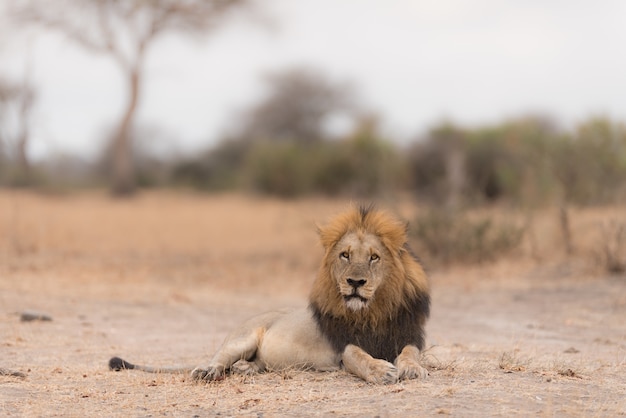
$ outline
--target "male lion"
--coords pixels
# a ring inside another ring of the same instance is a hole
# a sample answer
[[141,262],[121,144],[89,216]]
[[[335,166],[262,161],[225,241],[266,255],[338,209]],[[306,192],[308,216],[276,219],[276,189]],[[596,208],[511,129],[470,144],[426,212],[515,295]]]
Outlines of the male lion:
[[[370,207],[351,208],[318,230],[325,253],[316,281],[311,290],[308,309],[269,312],[253,318],[231,333],[206,367],[192,369],[191,376],[196,381],[212,381],[222,379],[227,372],[251,373],[291,368],[327,371],[343,368],[369,382],[378,383],[394,383],[401,379],[426,378],[427,372],[419,363],[419,356],[424,344],[424,325],[430,310],[429,286],[422,265],[412,256],[407,243],[406,225],[388,214]],[[160,369],[134,365],[117,358],[111,358],[109,365],[111,369],[137,369],[152,372],[178,372],[191,369]]]

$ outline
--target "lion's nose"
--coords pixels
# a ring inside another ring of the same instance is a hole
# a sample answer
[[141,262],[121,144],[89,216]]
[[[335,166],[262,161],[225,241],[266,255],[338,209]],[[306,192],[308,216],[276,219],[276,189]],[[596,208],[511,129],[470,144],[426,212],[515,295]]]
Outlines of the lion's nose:
[[356,280],[351,278],[347,278],[347,283],[351,286],[356,289],[366,284],[366,280],[364,279],[360,279]]

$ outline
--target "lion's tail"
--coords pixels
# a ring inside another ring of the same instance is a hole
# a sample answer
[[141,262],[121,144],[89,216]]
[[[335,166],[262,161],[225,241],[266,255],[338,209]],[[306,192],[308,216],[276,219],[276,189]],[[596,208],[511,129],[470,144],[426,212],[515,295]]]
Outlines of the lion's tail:
[[109,361],[109,369],[115,371],[125,370],[129,370],[133,369],[149,373],[157,373],[178,374],[182,374],[189,373],[195,368],[191,367],[165,367],[163,368],[132,364],[118,357],[112,357]]

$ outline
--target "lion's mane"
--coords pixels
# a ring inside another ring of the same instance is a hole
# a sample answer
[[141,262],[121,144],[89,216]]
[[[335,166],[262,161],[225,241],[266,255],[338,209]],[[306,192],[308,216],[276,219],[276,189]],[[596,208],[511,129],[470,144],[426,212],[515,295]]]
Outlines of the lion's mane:
[[[355,207],[334,219],[331,223],[319,229],[320,238],[325,251],[325,255],[310,294],[309,306],[322,333],[326,336],[337,352],[342,352],[346,345],[351,344],[357,345],[374,357],[393,362],[405,346],[411,344],[422,350],[424,345],[424,326],[430,311],[429,285],[424,270],[409,248],[407,234],[407,224],[385,212],[371,207]],[[332,275],[332,263],[338,262],[337,257],[331,257],[334,247],[345,234],[350,232],[369,233],[378,237],[388,253],[384,259],[387,264],[387,275],[367,308],[356,311],[347,308],[338,289],[336,280]]]

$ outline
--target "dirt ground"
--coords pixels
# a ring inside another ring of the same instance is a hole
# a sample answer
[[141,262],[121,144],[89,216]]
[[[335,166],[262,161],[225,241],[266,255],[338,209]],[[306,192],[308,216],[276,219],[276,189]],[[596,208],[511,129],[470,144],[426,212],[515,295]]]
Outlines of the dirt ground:
[[[0,191],[0,416],[266,416],[429,416],[439,414],[457,416],[626,416],[626,276],[604,276],[578,262],[576,255],[552,260],[554,241],[548,238],[552,218],[538,219],[532,258],[527,252],[492,265],[439,267],[429,270],[433,293],[432,315],[427,327],[427,347],[423,360],[430,372],[428,379],[385,386],[369,385],[344,372],[323,373],[290,371],[247,377],[234,376],[213,384],[195,384],[183,375],[154,375],[130,371],[112,372],[107,369],[108,358],[116,354],[133,362],[155,365],[204,365],[231,328],[249,316],[277,307],[304,305],[322,253],[314,227],[345,207],[348,202],[313,199],[290,202],[236,195],[204,196],[190,194],[148,193],[130,201],[116,201],[97,193],[63,196],[47,196]],[[417,209],[408,199],[383,204],[410,220]],[[49,315],[52,321],[20,321],[20,314],[28,310]],[[593,224],[590,214],[576,213],[571,222],[583,230]],[[25,377],[5,375],[10,371],[21,372]]]

